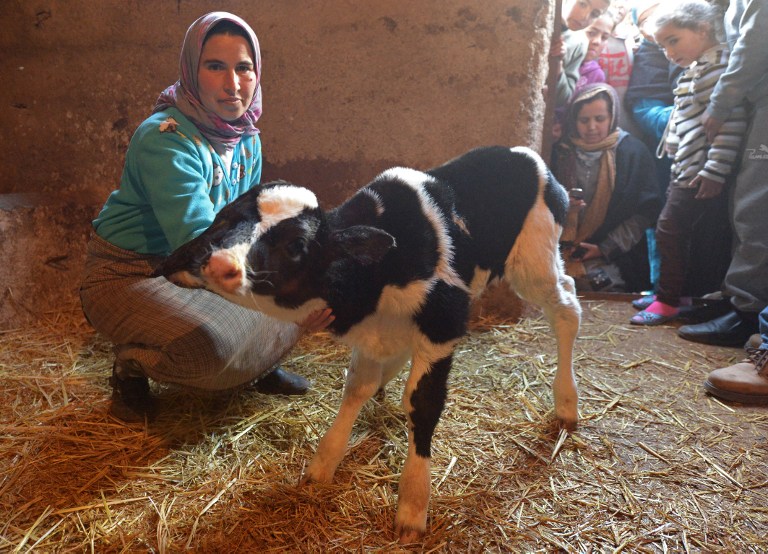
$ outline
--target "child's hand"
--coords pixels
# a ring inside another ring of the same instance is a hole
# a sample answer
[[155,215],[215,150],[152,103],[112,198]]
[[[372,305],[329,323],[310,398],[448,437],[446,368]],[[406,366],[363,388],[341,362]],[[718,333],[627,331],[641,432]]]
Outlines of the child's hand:
[[722,192],[724,184],[720,183],[699,175],[697,175],[692,181],[692,185],[698,186],[698,190],[695,196],[695,199],[710,199],[719,196]]
[[711,144],[714,140],[724,122],[723,120],[711,116],[705,112],[702,116],[702,124],[706,133],[707,141]]
[[565,45],[562,35],[555,40],[551,43],[550,48],[549,57],[553,57],[560,58],[564,57],[565,53]]

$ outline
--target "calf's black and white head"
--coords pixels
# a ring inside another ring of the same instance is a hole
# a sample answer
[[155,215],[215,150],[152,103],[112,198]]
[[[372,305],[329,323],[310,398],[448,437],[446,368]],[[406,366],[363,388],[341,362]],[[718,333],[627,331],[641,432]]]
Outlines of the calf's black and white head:
[[251,190],[223,208],[209,228],[196,238],[174,251],[156,270],[156,275],[166,277],[178,285],[191,288],[205,288],[235,303],[261,311],[279,319],[296,322],[304,319],[310,312],[327,306],[323,278],[330,263],[346,257],[354,263],[366,265],[379,262],[394,245],[394,238],[382,230],[363,225],[356,225],[341,229],[330,229],[326,215],[319,206],[316,196],[310,190],[280,180]]

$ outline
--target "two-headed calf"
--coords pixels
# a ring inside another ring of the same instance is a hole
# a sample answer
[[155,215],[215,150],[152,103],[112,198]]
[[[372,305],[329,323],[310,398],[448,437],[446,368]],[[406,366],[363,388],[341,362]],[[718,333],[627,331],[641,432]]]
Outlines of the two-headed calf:
[[403,398],[408,427],[408,452],[400,481],[396,526],[401,542],[410,542],[425,532],[430,488],[430,454],[432,437],[447,397],[447,381],[455,346],[466,333],[470,304],[493,279],[501,278],[524,299],[541,306],[557,337],[558,365],[553,387],[556,416],[567,429],[577,424],[577,391],[572,365],[573,348],[580,321],[580,308],[572,281],[564,272],[557,244],[567,212],[568,195],[532,149],[499,147],[478,148],[427,172],[401,168],[387,170],[337,208],[325,213],[310,190],[283,182],[270,183],[245,194],[223,209],[207,231],[172,254],[158,272],[183,286],[204,287],[236,303],[258,310],[280,319],[299,322],[316,309],[331,307],[336,319],[329,328],[336,338],[353,349],[339,414],[321,441],[303,480],[328,482],[344,456],[352,427],[364,403],[411,361]]

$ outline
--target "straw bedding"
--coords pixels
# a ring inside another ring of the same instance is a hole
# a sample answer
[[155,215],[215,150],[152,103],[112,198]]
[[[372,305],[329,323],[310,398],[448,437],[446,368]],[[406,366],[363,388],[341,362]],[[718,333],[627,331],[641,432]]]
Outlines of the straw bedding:
[[679,340],[670,326],[643,330],[626,324],[632,311],[627,302],[584,301],[584,322],[576,350],[582,418],[576,434],[559,433],[552,421],[551,383],[555,365],[555,344],[541,315],[529,309],[519,323],[482,315],[457,353],[447,406],[435,435],[429,530],[423,543],[400,549],[392,531],[399,473],[406,449],[403,415],[399,405],[402,380],[367,405],[357,423],[350,448],[332,485],[296,486],[302,470],[338,408],[348,351],[322,334],[304,338],[283,365],[314,380],[312,393],[299,399],[261,396],[252,392],[206,397],[157,386],[163,409],[154,425],[127,427],[108,417],[110,346],[93,333],[75,308],[51,315],[37,327],[0,332],[0,552],[400,552],[768,552],[768,409],[723,404],[705,395],[700,383],[708,370],[740,359],[740,350],[701,346]]

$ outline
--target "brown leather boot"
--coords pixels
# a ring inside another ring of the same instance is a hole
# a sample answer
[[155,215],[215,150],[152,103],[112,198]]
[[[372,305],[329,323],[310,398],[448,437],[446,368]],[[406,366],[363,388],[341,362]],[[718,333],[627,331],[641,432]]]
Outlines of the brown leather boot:
[[768,404],[768,349],[747,348],[748,359],[728,367],[717,369],[709,373],[707,380],[704,384],[706,390],[712,395],[725,400],[747,404]]

